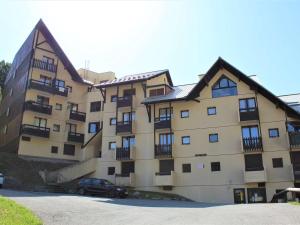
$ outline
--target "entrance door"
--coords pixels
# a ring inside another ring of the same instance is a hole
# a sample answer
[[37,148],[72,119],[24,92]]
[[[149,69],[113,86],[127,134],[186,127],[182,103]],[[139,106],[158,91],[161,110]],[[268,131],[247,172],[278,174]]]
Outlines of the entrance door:
[[241,189],[235,189],[233,190],[234,194],[234,202],[235,204],[239,204],[246,203],[245,189],[243,188],[239,188]]
[[249,188],[247,189],[248,199],[248,203],[266,203],[266,189],[264,188]]
[[127,177],[131,176],[130,175],[130,173],[134,173],[135,167],[134,169],[135,165],[134,167],[134,162],[122,162],[121,165],[121,172],[122,176]]

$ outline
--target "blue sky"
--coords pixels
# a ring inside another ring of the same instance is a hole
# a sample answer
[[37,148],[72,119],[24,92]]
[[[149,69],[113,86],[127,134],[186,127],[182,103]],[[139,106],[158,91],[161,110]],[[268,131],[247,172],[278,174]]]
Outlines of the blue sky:
[[39,19],[42,18],[73,64],[76,68],[85,67],[85,61],[89,61],[89,68],[97,72],[114,71],[118,77],[124,75],[161,69],[169,68],[175,84],[181,84],[197,82],[197,75],[206,72],[216,59],[220,56],[248,75],[256,74],[262,84],[277,95],[300,92],[299,78],[300,40],[300,1],[265,1],[261,0],[243,1],[199,1],[180,0],[168,1],[74,1],[0,1],[0,26],[2,31],[0,37],[0,58],[11,62],[14,55]]

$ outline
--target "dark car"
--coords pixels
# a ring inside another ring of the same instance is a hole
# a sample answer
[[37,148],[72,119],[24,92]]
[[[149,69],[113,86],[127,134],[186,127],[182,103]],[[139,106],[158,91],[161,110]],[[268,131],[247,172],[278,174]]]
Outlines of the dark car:
[[81,179],[78,184],[78,188],[77,189],[79,194],[83,195],[88,194],[95,194],[104,195],[110,197],[115,197],[124,198],[128,196],[128,192],[126,188],[114,185],[114,184],[109,181],[104,179],[90,178],[84,178],[86,179]]

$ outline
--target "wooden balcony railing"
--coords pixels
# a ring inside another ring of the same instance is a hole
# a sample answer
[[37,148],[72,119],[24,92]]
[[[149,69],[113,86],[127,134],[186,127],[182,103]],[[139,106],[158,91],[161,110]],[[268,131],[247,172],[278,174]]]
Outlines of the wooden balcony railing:
[[290,147],[293,148],[300,148],[300,132],[289,132],[288,135],[289,135],[289,139]]
[[26,134],[40,137],[49,138],[50,134],[50,128],[37,126],[28,124],[23,124],[21,127],[21,132],[22,134]]
[[252,138],[243,138],[243,146],[244,152],[254,152],[261,151],[263,150],[262,139],[261,137],[254,137]]
[[246,121],[255,120],[259,120],[259,116],[258,109],[256,108],[250,108],[246,109],[240,110],[239,115],[240,113],[240,121]]
[[116,132],[119,133],[131,133],[132,131],[132,121],[119,121],[118,123],[117,121],[116,128]]
[[86,118],[86,113],[72,110],[71,109],[69,117],[70,119],[80,121],[85,122]]
[[29,85],[30,88],[46,92],[53,94],[60,95],[66,97],[68,96],[68,88],[63,87],[59,87],[55,86],[55,80],[52,81],[52,83],[49,83],[42,81],[31,79]]
[[125,107],[130,107],[132,104],[132,97],[130,94],[129,96],[119,97],[117,99],[117,106],[118,108]]
[[72,142],[83,143],[84,143],[84,134],[80,133],[73,132],[69,132],[68,135],[68,141]]
[[132,150],[130,147],[118,147],[116,150],[116,160],[131,160],[133,159]]
[[154,124],[154,128],[157,129],[162,129],[171,128],[171,117],[166,117],[162,118],[158,117],[159,118],[155,118]]
[[155,158],[172,158],[172,145],[170,144],[166,144],[162,145],[155,145],[155,150],[154,154]]
[[57,65],[51,63],[45,62],[41,60],[37,59],[33,59],[33,67],[36,68],[47,71],[51,72],[56,73],[57,69]]
[[46,114],[51,115],[52,113],[52,106],[50,105],[43,104],[33,101],[26,101],[24,106],[24,110],[28,110],[37,112]]

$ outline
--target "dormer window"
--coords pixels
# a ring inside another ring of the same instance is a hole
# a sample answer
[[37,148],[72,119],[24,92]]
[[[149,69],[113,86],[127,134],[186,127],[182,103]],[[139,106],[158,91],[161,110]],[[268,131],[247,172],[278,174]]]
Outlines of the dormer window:
[[231,80],[224,75],[213,85],[212,90],[212,97],[215,98],[228,96],[232,96],[237,95],[237,87],[236,83]]
[[164,88],[156,88],[158,89],[154,89],[150,90],[149,95],[149,97],[157,96],[162,95],[164,95]]

